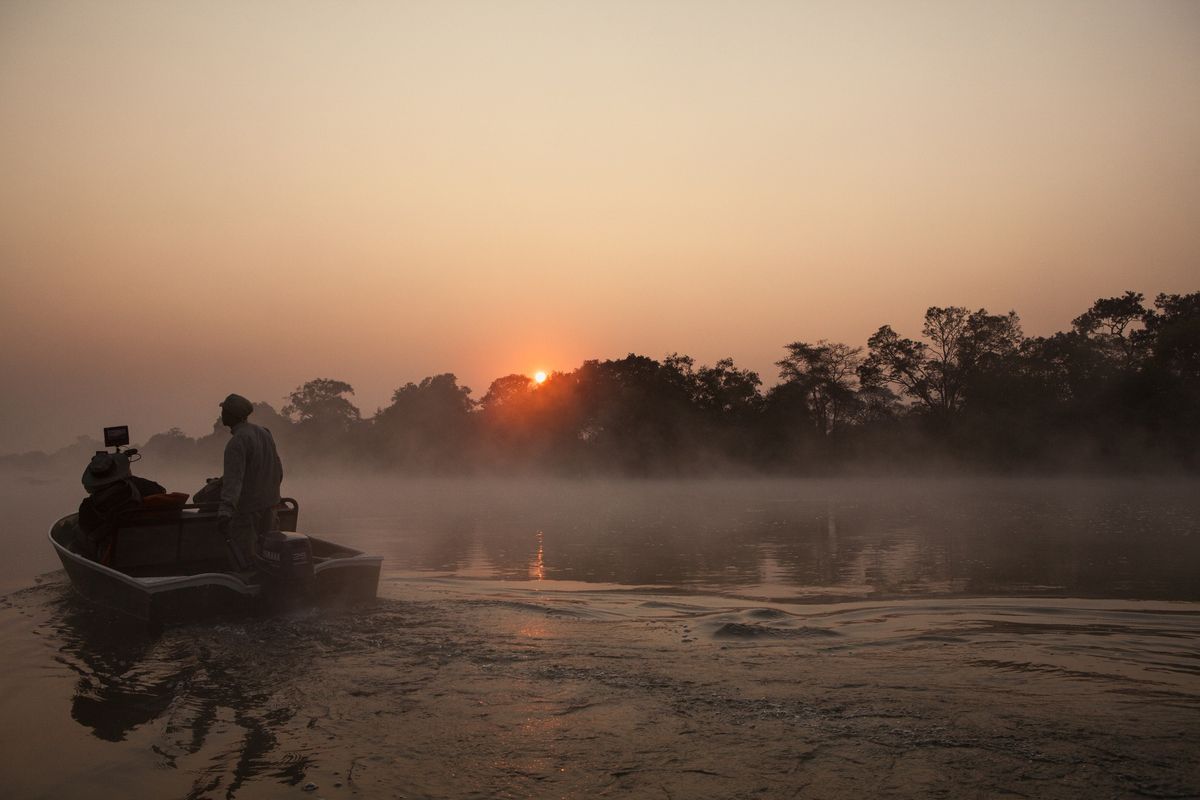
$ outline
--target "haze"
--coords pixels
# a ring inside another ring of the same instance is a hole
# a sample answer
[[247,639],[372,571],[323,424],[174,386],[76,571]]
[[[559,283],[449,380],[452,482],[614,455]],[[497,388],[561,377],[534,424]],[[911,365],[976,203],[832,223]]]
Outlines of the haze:
[[129,423],[138,439],[176,424],[192,435],[209,430],[219,399],[232,390],[279,406],[290,389],[318,375],[350,381],[364,413],[386,404],[396,386],[451,371],[479,397],[499,375],[576,367],[583,359],[684,352],[707,364],[727,355],[771,381],[786,342],[825,338],[858,346],[882,323],[914,335],[929,304],[1018,311],[1029,335],[1063,329],[1096,298],[1127,291],[1194,292],[1200,243],[1200,6],[1189,2],[851,3],[752,2],[258,3],[10,2],[0,7],[0,368],[0,452],[56,447],[106,424]]

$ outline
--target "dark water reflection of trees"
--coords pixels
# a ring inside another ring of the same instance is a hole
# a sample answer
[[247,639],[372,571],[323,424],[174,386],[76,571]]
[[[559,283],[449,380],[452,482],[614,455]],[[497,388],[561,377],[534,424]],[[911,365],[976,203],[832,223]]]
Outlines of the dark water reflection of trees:
[[487,490],[449,481],[424,495],[401,493],[364,527],[354,515],[324,520],[365,547],[384,552],[390,570],[431,572],[507,580],[540,579],[746,591],[771,589],[785,596],[987,594],[1040,594],[1159,599],[1200,599],[1200,583],[1189,568],[1200,556],[1200,506],[1190,482],[1165,483],[1117,481],[961,481],[876,482],[713,482],[570,484],[530,489],[518,483]]

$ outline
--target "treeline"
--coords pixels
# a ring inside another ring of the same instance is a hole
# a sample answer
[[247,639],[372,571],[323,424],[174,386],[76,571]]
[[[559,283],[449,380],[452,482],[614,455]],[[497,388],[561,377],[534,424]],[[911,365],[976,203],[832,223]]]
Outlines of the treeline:
[[[1099,300],[1075,319],[1070,330],[1047,337],[1025,337],[1018,316],[954,307],[929,307],[919,337],[909,339],[885,324],[861,347],[822,340],[787,344],[778,366],[779,383],[764,392],[761,377],[726,358],[706,367],[679,353],[658,360],[634,354],[615,360],[589,360],[570,372],[555,372],[540,384],[521,374],[497,378],[479,400],[449,372],[397,388],[389,405],[366,418],[352,402],[353,386],[340,380],[317,378],[298,387],[280,411],[260,402],[251,420],[272,429],[286,461],[337,461],[424,474],[495,473],[549,471],[577,474],[687,475],[733,470],[819,474],[860,469],[916,470],[964,467],[990,471],[1041,469],[1097,472],[1200,467],[1200,294],[1159,294],[1149,306],[1138,292]],[[175,429],[152,437],[143,448],[156,459],[217,465],[228,433],[216,422],[213,434],[194,440]]]

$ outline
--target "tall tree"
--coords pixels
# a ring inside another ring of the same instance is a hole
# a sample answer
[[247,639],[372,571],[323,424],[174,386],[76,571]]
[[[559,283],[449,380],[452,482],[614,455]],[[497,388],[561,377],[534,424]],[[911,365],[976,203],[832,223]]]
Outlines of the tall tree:
[[535,386],[533,379],[525,375],[517,374],[511,374],[494,380],[479,404],[484,413],[495,413],[501,410],[523,405],[528,399]]
[[1102,298],[1095,301],[1090,309],[1074,319],[1072,325],[1075,331],[1096,344],[1102,353],[1122,368],[1131,368],[1140,353],[1142,337],[1135,335],[1147,317],[1147,311],[1143,305],[1144,296],[1140,293],[1128,291],[1120,297]]
[[949,418],[963,406],[972,378],[1014,354],[1023,340],[1019,319],[1014,311],[1004,315],[990,315],[984,308],[972,313],[961,307],[931,307],[926,311],[922,333],[927,342],[902,338],[888,325],[883,326],[868,339],[869,355],[859,375],[869,382],[883,382],[895,384],[921,407],[943,419]]
[[324,378],[318,378],[307,382],[295,389],[290,395],[288,404],[283,407],[282,412],[285,416],[294,418],[298,423],[345,430],[360,420],[360,411],[344,395],[354,395],[353,386],[343,381]]
[[577,438],[584,446],[580,449],[593,464],[605,469],[621,468],[638,474],[672,468],[685,460],[690,444],[691,400],[687,386],[681,380],[678,372],[651,358],[630,353],[623,359],[585,362],[573,375],[577,414]]
[[1139,387],[1141,399],[1139,416],[1152,432],[1151,438],[1164,444],[1164,449],[1181,463],[1196,468],[1200,467],[1200,292],[1188,294],[1159,294],[1154,300],[1154,310],[1146,315],[1144,331],[1140,332],[1141,344],[1152,353],[1145,363]]
[[762,383],[757,373],[751,370],[737,368],[732,358],[725,358],[717,361],[712,367],[704,366],[694,373],[696,392],[693,398],[701,411],[733,422],[742,420],[756,412],[761,404],[761,397],[757,389]]
[[1183,295],[1177,294],[1158,294],[1154,302],[1155,309],[1144,316],[1146,341],[1157,364],[1179,376],[1195,380],[1200,378],[1200,292]]
[[154,434],[142,447],[143,452],[150,454],[161,464],[170,463],[178,464],[190,461],[196,455],[196,440],[187,436],[179,427],[173,427],[165,432]]
[[455,374],[445,373],[424,378],[419,384],[410,382],[394,391],[391,405],[379,411],[372,421],[376,436],[384,444],[385,460],[412,467],[454,468],[463,466],[471,435],[471,413],[475,406],[468,387],[458,385]]
[[779,376],[785,383],[794,384],[804,397],[810,417],[819,435],[829,435],[852,415],[858,403],[856,392],[857,374],[862,360],[860,356],[863,348],[853,348],[844,344],[820,340],[815,345],[797,341],[786,346],[789,355],[775,364],[780,368]]

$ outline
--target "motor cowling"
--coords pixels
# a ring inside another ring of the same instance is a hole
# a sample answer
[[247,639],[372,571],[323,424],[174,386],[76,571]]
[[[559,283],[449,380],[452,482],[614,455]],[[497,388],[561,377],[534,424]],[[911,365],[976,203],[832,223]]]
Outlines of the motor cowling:
[[264,585],[272,595],[278,597],[307,595],[311,593],[314,581],[314,569],[311,544],[308,537],[300,533],[281,531],[270,531],[261,537],[257,561]]

